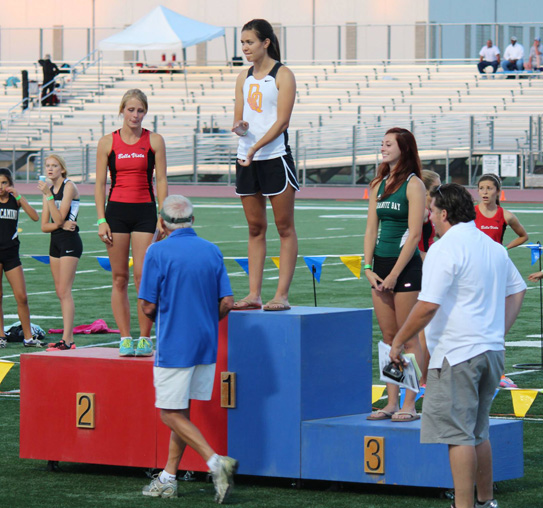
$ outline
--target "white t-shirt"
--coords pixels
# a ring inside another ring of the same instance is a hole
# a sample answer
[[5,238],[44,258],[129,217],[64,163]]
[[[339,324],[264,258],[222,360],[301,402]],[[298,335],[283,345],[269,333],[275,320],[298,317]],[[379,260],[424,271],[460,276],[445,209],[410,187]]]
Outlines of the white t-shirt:
[[504,54],[504,59],[507,60],[516,60],[523,59],[524,57],[524,50],[523,46],[519,43],[518,42],[514,45],[511,44],[507,46],[507,47]]
[[500,51],[498,47],[494,45],[490,48],[486,45],[484,46],[483,46],[479,54],[483,59],[485,61],[489,62],[493,62],[497,60],[497,56],[500,55]]
[[423,265],[422,290],[419,295],[419,300],[440,305],[434,317],[425,330],[427,345],[431,356],[429,368],[441,368],[445,357],[451,366],[468,360],[486,351],[500,351],[505,349],[504,333],[505,329],[505,297],[523,291],[526,285],[520,274],[508,256],[504,247],[496,242],[476,228],[474,221],[467,223],[460,223],[450,228],[442,238],[430,247]]

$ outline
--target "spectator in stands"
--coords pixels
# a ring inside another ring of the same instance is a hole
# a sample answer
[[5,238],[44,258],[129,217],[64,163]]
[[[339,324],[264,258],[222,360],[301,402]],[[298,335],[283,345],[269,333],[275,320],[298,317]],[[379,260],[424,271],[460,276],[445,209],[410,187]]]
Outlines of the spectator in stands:
[[493,70],[493,73],[495,73],[500,63],[500,51],[498,47],[493,44],[492,40],[489,39],[486,44],[486,45],[482,47],[479,54],[480,56],[480,61],[478,64],[478,69],[481,74],[485,72],[485,68],[491,66]]
[[504,71],[523,70],[524,58],[524,49],[522,45],[517,42],[517,36],[511,36],[511,45],[508,45],[504,53],[504,59],[502,63],[502,67]]
[[267,226],[266,203],[269,196],[280,240],[279,280],[275,295],[262,309],[268,311],[281,311],[290,309],[288,294],[297,260],[298,244],[294,221],[295,192],[299,190],[293,158],[289,147],[287,130],[295,100],[296,84],[293,72],[280,62],[279,43],[270,23],[262,19],[255,19],[245,24],[241,33],[241,38],[243,53],[252,66],[239,74],[236,83],[233,132],[240,136],[237,154],[236,173],[236,192],[241,198],[244,211],[249,228],[248,252],[249,272],[249,294],[235,303],[234,310],[258,309],[262,307],[261,293],[264,263],[266,255],[266,232]]
[[[134,286],[139,290],[145,252],[154,239],[163,236],[161,226],[157,221],[157,200],[159,210],[168,192],[166,173],[166,152],[164,140],[160,135],[143,128],[142,123],[148,110],[147,96],[140,89],[130,89],[123,95],[118,113],[123,116],[123,126],[118,130],[101,138],[97,148],[95,198],[99,239],[106,245],[111,265],[113,282],[111,299],[113,314],[121,334],[119,354],[123,356],[151,356],[153,350],[150,338],[152,323],[138,306],[138,316],[140,336],[138,341],[133,341],[130,330],[130,306],[128,297],[129,267],[129,253],[132,248]],[[112,181],[106,205],[106,183],[108,166]],[[156,202],[153,186],[153,172],[156,176],[157,197]]]
[[542,70],[541,54],[541,50],[540,46],[541,42],[541,37],[536,37],[532,46],[531,46],[528,58],[525,64],[525,70],[531,70],[538,71]]
[[53,94],[55,87],[55,82],[51,81],[60,73],[59,69],[56,64],[51,61],[51,56],[48,54],[46,54],[44,59],[40,59],[38,63],[42,66],[43,72],[42,104],[43,106],[54,105],[55,103],[53,98]]

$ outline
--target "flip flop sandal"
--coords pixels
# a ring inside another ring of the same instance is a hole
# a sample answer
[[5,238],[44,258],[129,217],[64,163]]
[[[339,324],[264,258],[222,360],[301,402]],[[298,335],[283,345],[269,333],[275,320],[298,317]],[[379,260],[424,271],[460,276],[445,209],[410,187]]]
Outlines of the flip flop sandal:
[[269,302],[264,305],[263,310],[266,311],[283,311],[291,309],[290,305],[277,300],[270,300]]
[[247,299],[248,298],[244,298],[234,303],[233,311],[240,310],[258,310],[262,308],[262,304],[257,302],[253,302]]
[[[398,411],[391,417],[391,421],[394,422],[408,422],[415,421],[420,419],[420,415],[416,413],[406,412],[408,411]],[[397,415],[401,415],[403,416],[408,415],[408,417],[406,418],[393,418]]]
[[366,419],[371,421],[386,420],[391,419],[394,413],[385,411],[383,410],[378,410],[376,411],[371,413]]

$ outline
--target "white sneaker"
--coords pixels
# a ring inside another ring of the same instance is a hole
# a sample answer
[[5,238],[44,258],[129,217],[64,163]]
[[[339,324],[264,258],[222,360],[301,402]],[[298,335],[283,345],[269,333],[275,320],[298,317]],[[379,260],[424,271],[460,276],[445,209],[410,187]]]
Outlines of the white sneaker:
[[177,497],[178,493],[178,484],[177,480],[171,480],[165,483],[162,483],[159,478],[159,474],[153,476],[153,478],[149,485],[145,486],[142,490],[142,494],[145,496],[156,497],[168,498],[173,497]]
[[234,483],[233,478],[238,468],[238,461],[230,457],[224,456],[218,456],[219,466],[217,472],[212,472],[212,477],[216,493],[215,500],[218,504],[222,504],[227,498],[233,489]]
[[41,341],[34,336],[30,339],[24,339],[23,341],[23,345],[26,347],[42,347],[42,345]]

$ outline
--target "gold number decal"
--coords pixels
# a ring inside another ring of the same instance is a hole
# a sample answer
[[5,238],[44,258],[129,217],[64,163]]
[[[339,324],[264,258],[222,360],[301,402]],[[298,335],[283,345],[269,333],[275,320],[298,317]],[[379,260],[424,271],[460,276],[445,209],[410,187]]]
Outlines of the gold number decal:
[[236,408],[236,373],[232,372],[221,372],[221,407],[230,408]]
[[377,437],[365,436],[364,441],[364,469],[365,473],[380,474],[384,474],[384,437]]
[[76,427],[82,428],[95,429],[95,420],[94,416],[95,408],[94,399],[95,393],[76,393]]

